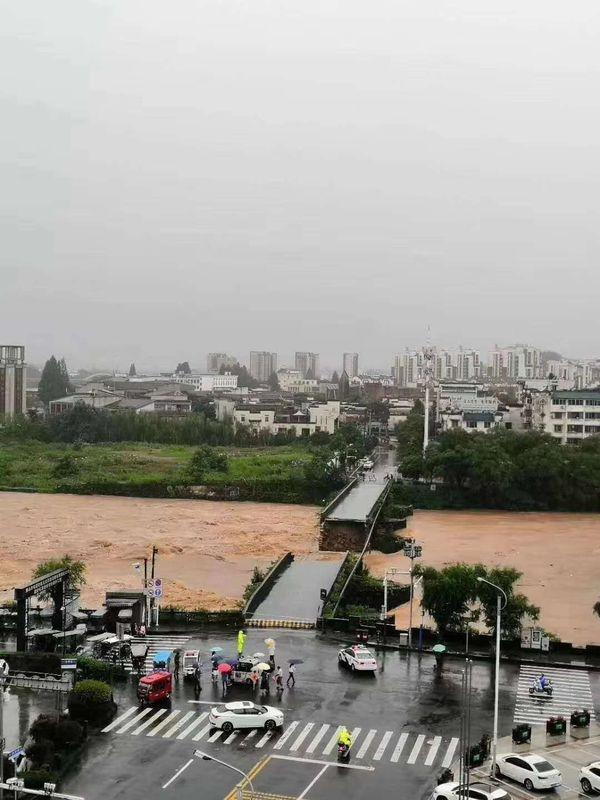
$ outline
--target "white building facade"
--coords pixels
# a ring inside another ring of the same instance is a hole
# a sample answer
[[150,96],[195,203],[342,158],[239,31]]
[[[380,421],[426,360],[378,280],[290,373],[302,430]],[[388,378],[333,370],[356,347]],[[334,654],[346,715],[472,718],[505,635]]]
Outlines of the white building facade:
[[174,382],[193,387],[196,391],[207,392],[211,392],[237,389],[238,380],[238,376],[228,373],[222,374],[174,373],[172,379]]
[[559,440],[563,444],[576,444],[584,439],[594,435],[600,435],[600,390],[573,390],[569,391],[543,392],[532,396],[532,428],[542,431]]

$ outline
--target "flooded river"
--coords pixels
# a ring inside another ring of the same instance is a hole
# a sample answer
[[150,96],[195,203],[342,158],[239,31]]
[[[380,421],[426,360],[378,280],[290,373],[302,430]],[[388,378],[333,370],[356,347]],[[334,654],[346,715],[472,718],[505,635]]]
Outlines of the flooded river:
[[[600,514],[494,512],[482,511],[417,511],[409,523],[409,532],[423,544],[423,563],[438,567],[450,563],[462,561],[490,565],[513,566],[523,573],[519,588],[530,600],[541,608],[540,623],[547,630],[574,644],[600,643],[600,619],[592,613],[593,604],[600,599]],[[398,554],[388,556],[373,553],[367,561],[375,574],[382,574],[384,567],[408,568],[408,559]]]

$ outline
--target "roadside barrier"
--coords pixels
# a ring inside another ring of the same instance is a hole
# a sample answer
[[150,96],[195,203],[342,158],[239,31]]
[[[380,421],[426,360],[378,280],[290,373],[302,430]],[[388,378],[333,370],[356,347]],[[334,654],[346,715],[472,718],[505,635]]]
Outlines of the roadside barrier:
[[246,625],[249,627],[268,628],[273,628],[310,629],[316,628],[316,621],[306,620],[280,619],[262,619],[250,618],[246,620]]

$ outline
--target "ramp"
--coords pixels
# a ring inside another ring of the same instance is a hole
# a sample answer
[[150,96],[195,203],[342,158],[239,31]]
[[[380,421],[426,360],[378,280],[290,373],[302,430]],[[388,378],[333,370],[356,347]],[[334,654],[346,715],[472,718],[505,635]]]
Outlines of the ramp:
[[290,627],[298,627],[297,623],[304,623],[303,627],[315,624],[321,609],[320,589],[326,589],[329,593],[345,560],[345,553],[322,552],[306,556],[295,556],[284,570],[275,577],[269,591],[251,615],[248,624],[257,625],[266,622],[273,624],[281,623]]

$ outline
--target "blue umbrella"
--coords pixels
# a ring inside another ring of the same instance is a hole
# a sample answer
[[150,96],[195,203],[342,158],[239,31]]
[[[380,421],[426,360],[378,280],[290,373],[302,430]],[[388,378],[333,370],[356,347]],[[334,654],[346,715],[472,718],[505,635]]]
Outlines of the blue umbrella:
[[216,646],[218,647],[212,647],[211,650],[211,654],[214,654],[223,652],[223,649],[224,648]]
[[214,665],[218,664],[224,661],[223,657],[219,655],[216,655],[212,656],[211,661]]
[[226,659],[225,662],[226,663],[235,668],[238,666],[239,662],[240,661],[236,658],[232,658],[230,659]]

